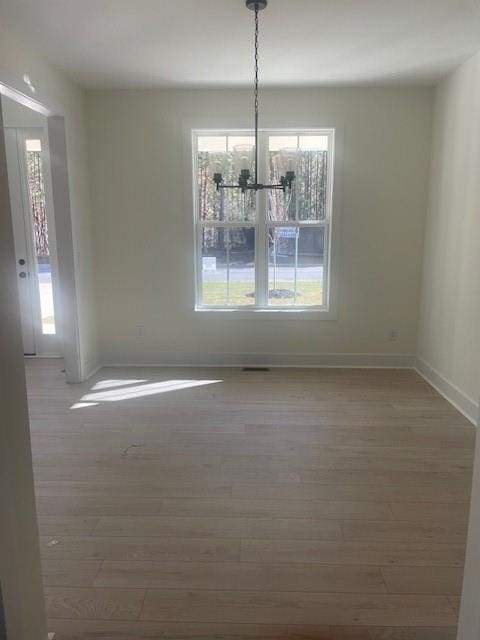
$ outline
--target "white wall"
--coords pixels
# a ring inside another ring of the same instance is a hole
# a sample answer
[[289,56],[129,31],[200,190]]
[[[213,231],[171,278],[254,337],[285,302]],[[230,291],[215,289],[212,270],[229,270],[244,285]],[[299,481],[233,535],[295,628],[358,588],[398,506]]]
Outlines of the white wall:
[[[91,191],[95,220],[95,259],[97,266],[100,359],[106,363],[270,361],[283,362],[323,363],[322,354],[414,354],[416,350],[418,300],[430,147],[432,90],[424,88],[334,88],[319,90],[267,90],[261,93],[261,127],[318,127],[335,125],[343,131],[344,145],[342,163],[343,209],[341,216],[338,319],[331,321],[287,317],[234,319],[231,315],[197,314],[193,310],[194,299],[192,210],[187,196],[192,186],[187,153],[183,152],[185,131],[191,127],[252,127],[252,98],[250,90],[87,91]],[[399,329],[398,342],[388,341],[390,328]],[[136,338],[136,325],[144,327],[144,338]],[[408,363],[408,358],[399,358],[391,362]]]
[[480,54],[476,54],[436,88],[429,204],[425,239],[423,281],[418,351],[421,367],[443,387],[472,418],[476,417],[480,379],[480,286],[479,282],[480,272]]
[[71,206],[72,210],[73,238],[76,263],[76,276],[79,315],[79,333],[82,375],[85,375],[96,366],[97,358],[94,277],[92,242],[93,234],[87,172],[87,154],[84,115],[84,93],[62,74],[54,69],[15,35],[9,32],[0,23],[0,81],[26,94],[30,93],[23,80],[23,75],[27,73],[36,89],[35,99],[49,107],[53,112],[64,115],[66,124]]
[[[444,388],[472,418],[479,418],[478,403],[480,388],[480,53],[465,63],[440,84],[436,91],[429,208],[426,228],[421,320],[419,334],[419,355],[430,368],[438,372],[440,387],[445,380]],[[478,640],[480,632],[480,438],[477,437],[471,499],[470,518],[458,636],[458,640]]]

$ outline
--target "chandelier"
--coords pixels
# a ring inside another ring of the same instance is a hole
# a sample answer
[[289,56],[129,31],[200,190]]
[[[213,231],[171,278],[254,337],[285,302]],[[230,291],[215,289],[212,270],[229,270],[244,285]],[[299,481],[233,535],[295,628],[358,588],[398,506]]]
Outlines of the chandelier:
[[271,184],[263,184],[258,182],[258,133],[259,111],[258,87],[259,37],[259,12],[267,7],[267,0],[246,0],[246,7],[254,12],[255,29],[254,46],[254,118],[255,140],[254,145],[236,145],[233,150],[234,167],[238,172],[238,184],[225,184],[223,176],[227,158],[226,154],[216,153],[210,159],[211,170],[217,191],[221,189],[239,189],[244,193],[248,190],[258,191],[265,189],[281,189],[284,193],[287,188],[291,191],[295,175],[294,165],[297,153],[297,149],[281,149],[280,156],[284,172],[279,179],[279,183]]

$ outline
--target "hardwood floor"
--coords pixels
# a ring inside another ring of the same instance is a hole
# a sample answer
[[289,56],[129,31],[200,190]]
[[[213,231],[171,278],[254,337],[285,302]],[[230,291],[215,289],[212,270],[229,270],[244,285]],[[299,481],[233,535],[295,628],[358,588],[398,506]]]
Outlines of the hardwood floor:
[[165,640],[455,640],[461,585],[475,432],[473,427],[414,372],[404,370],[274,369],[269,372],[244,372],[238,369],[111,368],[103,370],[83,385],[65,385],[59,360],[27,360],[32,443],[45,592],[50,629],[58,640],[133,640],[161,638]]

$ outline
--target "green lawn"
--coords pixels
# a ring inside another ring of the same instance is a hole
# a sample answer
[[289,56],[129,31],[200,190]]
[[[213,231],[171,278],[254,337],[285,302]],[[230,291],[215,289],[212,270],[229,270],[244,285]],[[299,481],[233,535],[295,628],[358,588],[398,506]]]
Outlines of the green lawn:
[[[296,304],[300,306],[317,305],[323,305],[323,296],[322,283],[307,281],[305,282],[297,282],[297,297]],[[254,297],[247,295],[254,293],[254,285],[251,283],[234,282],[230,284],[230,299],[229,304],[236,306],[250,306],[254,305]],[[226,283],[218,282],[203,282],[203,304],[208,305],[227,305],[226,297],[227,293]],[[293,306],[295,298],[291,298],[270,298],[270,306]],[[290,290],[293,292],[293,283],[279,282],[276,288]]]

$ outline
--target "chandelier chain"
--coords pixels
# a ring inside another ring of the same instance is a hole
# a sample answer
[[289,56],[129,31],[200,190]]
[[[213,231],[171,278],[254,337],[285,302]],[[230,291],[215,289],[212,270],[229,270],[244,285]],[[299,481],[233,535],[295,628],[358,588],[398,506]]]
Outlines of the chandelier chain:
[[258,87],[259,81],[258,77],[259,57],[259,49],[258,38],[259,34],[258,3],[255,6],[255,52],[254,56],[255,62],[254,87],[254,98],[255,120],[255,183],[258,183],[258,118],[259,108]]
[[259,46],[258,41],[259,29],[258,8],[258,4],[255,9],[255,76],[254,80],[255,94],[255,115],[258,116],[258,78],[259,56]]

